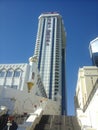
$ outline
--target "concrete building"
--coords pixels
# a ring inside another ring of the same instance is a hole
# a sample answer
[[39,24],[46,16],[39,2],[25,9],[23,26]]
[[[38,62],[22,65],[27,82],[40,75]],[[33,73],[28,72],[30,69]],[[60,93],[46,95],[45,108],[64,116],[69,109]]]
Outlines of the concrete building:
[[19,90],[23,90],[24,88],[25,81],[29,80],[28,79],[28,77],[29,65],[25,63],[21,64],[0,64],[0,86],[3,86],[7,88],[11,88]]
[[[27,130],[25,129],[31,130],[32,127],[32,130],[39,121],[43,114],[44,115],[60,115],[59,105],[58,102],[51,100],[48,99],[38,70],[37,65],[37,61],[36,57],[30,57],[29,60],[29,64],[24,63],[22,64],[1,64],[0,67],[0,129],[3,129],[7,124],[9,128],[12,123],[6,123],[10,117],[10,122],[14,118],[18,125],[18,129],[16,130]],[[8,117],[9,114],[9,118]]]
[[98,130],[98,108],[97,104],[98,100],[98,68],[95,66],[84,66],[84,67],[79,69],[78,76],[76,91],[75,98],[75,105],[76,115],[80,124],[82,130]]
[[89,51],[90,49],[90,56],[92,60],[93,65],[97,66],[98,68],[98,37],[96,38],[90,42]]
[[[34,107],[34,105],[32,106],[32,104],[38,105],[37,101],[41,99],[41,97],[47,98],[45,90],[43,85],[39,74],[38,71],[36,63],[32,62],[32,65],[31,63],[29,64],[24,63],[22,64],[0,64],[0,106],[6,106],[10,111],[10,113],[16,113],[16,108],[17,110],[17,114],[21,114],[25,112],[30,113],[28,112],[33,112],[33,111],[32,107]],[[28,89],[28,84],[29,84],[32,83],[33,88],[29,88]],[[14,99],[15,102],[13,103],[10,100],[10,99]],[[37,97],[35,98],[33,100],[33,97]],[[30,99],[32,103],[29,102]],[[30,89],[32,91],[31,92],[30,94]],[[13,108],[12,109],[12,104],[13,104]]]
[[64,24],[61,15],[55,12],[51,12],[47,13],[44,13],[39,16],[38,30],[37,35],[36,42],[35,51],[34,55],[38,58],[38,68],[40,72],[40,75],[42,79],[48,98],[61,103],[59,109],[61,109],[61,113],[64,114],[68,113],[67,112],[66,99],[66,95],[65,78],[65,46],[66,48],[65,42],[66,36],[65,38],[65,33]]

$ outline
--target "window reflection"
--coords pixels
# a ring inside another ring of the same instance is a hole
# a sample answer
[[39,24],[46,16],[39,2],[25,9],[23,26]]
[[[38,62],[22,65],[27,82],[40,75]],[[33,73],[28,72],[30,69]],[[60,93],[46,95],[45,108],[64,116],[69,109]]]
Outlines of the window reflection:
[[13,70],[11,69],[7,71],[7,73],[6,77],[12,77],[13,73]]
[[5,68],[4,70],[1,70],[0,73],[0,77],[5,77],[6,72]]
[[18,69],[16,71],[15,69],[14,76],[15,77],[20,77],[21,75],[21,73],[22,71]]

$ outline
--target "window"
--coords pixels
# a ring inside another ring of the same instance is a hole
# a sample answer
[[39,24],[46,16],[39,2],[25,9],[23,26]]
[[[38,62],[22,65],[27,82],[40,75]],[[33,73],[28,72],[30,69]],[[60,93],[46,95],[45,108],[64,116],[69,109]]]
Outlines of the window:
[[60,67],[56,65],[55,68],[59,68]]
[[59,71],[59,69],[57,68],[55,68],[55,71]]
[[20,77],[21,73],[21,71],[22,70],[19,69],[15,70],[14,75],[14,77]]
[[4,70],[1,70],[0,73],[0,77],[4,77],[6,73],[6,72],[5,68]]
[[6,77],[12,77],[13,73],[13,70],[11,69],[7,71],[7,73]]
[[55,91],[54,95],[58,94],[56,93]]
[[55,84],[58,85],[60,83],[56,81],[55,80]]
[[36,78],[35,77],[35,73],[33,71],[32,73],[32,79]]
[[55,82],[58,82],[59,81],[59,77],[58,80],[56,77]]
[[58,89],[55,89],[55,91],[58,91]]
[[47,27],[50,28],[51,26],[51,24],[48,24]]
[[56,75],[59,75],[59,72],[55,72]]
[[51,17],[49,18],[48,16],[48,22],[51,22]]
[[59,79],[59,75],[55,75],[55,79],[59,80],[57,79]]
[[58,86],[55,86],[55,88],[58,88]]

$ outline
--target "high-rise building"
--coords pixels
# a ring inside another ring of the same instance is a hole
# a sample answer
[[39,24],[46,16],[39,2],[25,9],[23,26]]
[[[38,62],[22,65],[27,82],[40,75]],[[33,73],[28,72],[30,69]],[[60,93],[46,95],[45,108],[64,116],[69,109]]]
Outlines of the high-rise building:
[[65,38],[66,40],[64,25],[61,15],[55,12],[51,12],[47,13],[44,13],[39,16],[39,19],[37,37],[36,42],[35,51],[34,55],[38,58],[38,68],[40,72],[41,77],[46,91],[48,98],[56,101],[60,102],[62,111],[62,114],[66,114],[66,108],[67,110],[66,101],[66,95],[65,78],[65,46],[66,48],[65,42]]
[[93,65],[97,66],[98,68],[98,36],[97,38],[91,41],[90,44],[89,48],[90,52],[90,57],[91,55]]

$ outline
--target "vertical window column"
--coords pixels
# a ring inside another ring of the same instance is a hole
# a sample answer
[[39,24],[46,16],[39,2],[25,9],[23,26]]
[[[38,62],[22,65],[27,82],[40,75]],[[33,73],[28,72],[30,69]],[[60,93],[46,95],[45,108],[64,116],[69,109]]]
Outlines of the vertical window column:
[[[43,44],[44,32],[45,22],[45,18],[43,22],[42,34],[40,47],[39,53],[40,51],[39,55],[38,68],[40,72],[40,70],[41,59],[42,53],[42,48]],[[40,35],[40,34],[39,33],[39,35]]]
[[54,50],[54,38],[55,34],[54,36],[55,30],[55,18],[53,18],[53,31],[52,38],[52,42],[51,55],[51,60],[50,73],[50,80],[49,93],[49,97],[51,100],[52,96],[52,87],[53,73],[53,60],[54,52],[53,54]]

